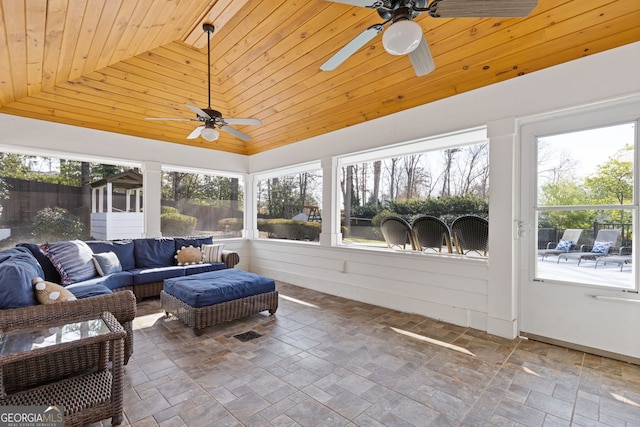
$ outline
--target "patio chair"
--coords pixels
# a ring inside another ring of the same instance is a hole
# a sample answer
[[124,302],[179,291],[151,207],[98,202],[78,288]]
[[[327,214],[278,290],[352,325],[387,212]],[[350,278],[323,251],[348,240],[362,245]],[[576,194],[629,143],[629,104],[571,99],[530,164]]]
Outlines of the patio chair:
[[608,263],[619,264],[621,273],[625,264],[632,264],[632,247],[621,247],[617,255],[608,255],[597,258],[595,264],[594,268],[597,268],[598,264],[601,263],[605,265]]
[[570,259],[576,259],[579,267],[582,260],[593,260],[595,261],[600,257],[608,255],[617,243],[621,229],[600,229],[597,234],[593,245],[582,245],[579,252],[569,252],[558,254],[558,264],[561,258],[567,261]]
[[470,252],[475,252],[482,256],[487,256],[488,248],[488,230],[489,224],[487,219],[474,215],[464,215],[455,219],[451,226],[451,235],[458,254],[467,254]]
[[424,251],[431,249],[436,252],[442,252],[443,247],[446,247],[448,252],[452,254],[452,247],[451,243],[450,230],[446,223],[437,217],[426,215],[428,216],[421,216],[413,220],[411,225],[416,241],[417,249]]
[[561,238],[558,243],[552,242],[548,242],[546,249],[538,250],[538,255],[540,255],[542,261],[546,257],[550,255],[557,255],[568,252],[575,248],[579,240],[583,230],[581,229],[566,229],[563,234]]
[[380,226],[383,235],[386,243],[390,249],[399,248],[405,251],[407,244],[408,244],[412,250],[416,250],[417,248],[411,226],[407,221],[400,217],[396,216],[389,216],[382,219]]

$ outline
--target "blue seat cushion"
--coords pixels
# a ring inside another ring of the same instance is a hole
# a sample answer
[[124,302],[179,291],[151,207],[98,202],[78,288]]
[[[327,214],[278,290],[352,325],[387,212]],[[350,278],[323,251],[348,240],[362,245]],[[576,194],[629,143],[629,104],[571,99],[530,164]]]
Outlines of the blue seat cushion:
[[112,293],[112,290],[105,286],[101,284],[89,284],[80,282],[66,286],[66,290],[67,289],[72,292],[77,299],[80,299],[98,296]]
[[186,276],[197,274],[224,269],[226,268],[226,263],[206,263],[204,264],[199,264],[184,266]]
[[[100,285],[105,287],[111,290],[123,287],[130,286],[134,285],[133,274],[127,271],[123,271],[104,276],[99,276],[77,283],[79,285]],[[72,285],[67,285],[66,288],[70,290]]]
[[6,250],[0,251],[0,309],[16,308],[36,305],[37,303],[32,285],[33,278],[38,277],[43,277],[44,273],[43,269],[28,249],[24,247],[16,247]]
[[179,266],[171,266],[169,267],[147,268],[138,268],[131,270],[134,286],[139,284],[143,284],[155,282],[160,282],[165,279],[177,277],[184,277],[185,273],[185,267]]
[[233,268],[235,269],[225,269],[178,278],[166,279],[164,283],[164,291],[191,306],[197,308],[205,307],[224,302],[275,291],[275,282],[269,278]]

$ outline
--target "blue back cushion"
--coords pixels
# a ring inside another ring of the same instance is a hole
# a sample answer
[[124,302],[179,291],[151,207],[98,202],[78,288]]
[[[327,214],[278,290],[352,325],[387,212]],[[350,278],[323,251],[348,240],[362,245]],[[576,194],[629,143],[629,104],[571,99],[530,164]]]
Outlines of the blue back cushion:
[[148,268],[163,267],[175,265],[174,259],[175,251],[175,244],[173,239],[165,238],[144,238],[134,240],[135,263],[137,268]]
[[213,239],[212,236],[202,237],[180,238],[174,238],[175,246],[175,252],[183,247],[187,247],[192,246],[195,248],[200,248],[202,244],[213,244]]
[[61,283],[61,278],[59,273],[49,258],[44,254],[40,248],[40,246],[34,243],[20,243],[15,246],[24,247],[28,249],[36,259],[40,265],[44,272],[43,278],[47,281],[57,283]]
[[134,255],[134,242],[130,240],[123,240],[121,241],[86,241],[87,245],[92,249],[93,253],[97,253],[114,252],[118,257],[123,270],[129,270],[135,268],[136,266]]
[[14,247],[0,252],[0,309],[16,308],[37,305],[32,285],[32,279],[36,277],[44,277],[44,272],[42,268],[28,249],[24,247]]

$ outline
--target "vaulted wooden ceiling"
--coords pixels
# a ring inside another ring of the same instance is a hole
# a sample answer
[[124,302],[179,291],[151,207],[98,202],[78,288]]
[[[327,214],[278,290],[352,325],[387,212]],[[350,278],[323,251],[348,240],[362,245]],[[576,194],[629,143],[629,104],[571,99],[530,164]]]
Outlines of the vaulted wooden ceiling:
[[[368,26],[382,21],[375,11],[322,0],[0,0],[0,113],[9,114],[241,154],[254,154],[329,132],[640,40],[640,0],[540,0],[537,8],[527,18],[476,18],[434,19],[423,13],[415,20],[422,26],[437,67],[434,72],[417,78],[408,58],[391,56],[383,50],[379,35],[332,72],[320,71],[320,65]],[[262,120],[263,126],[233,126],[253,137],[248,143],[222,132],[219,141],[187,140],[186,136],[197,126],[197,122],[147,121],[145,117],[196,118],[184,104],[207,107],[207,40],[201,24],[212,21],[217,29],[212,36],[212,107],[227,117],[252,117]],[[614,69],[603,81],[616,77]]]

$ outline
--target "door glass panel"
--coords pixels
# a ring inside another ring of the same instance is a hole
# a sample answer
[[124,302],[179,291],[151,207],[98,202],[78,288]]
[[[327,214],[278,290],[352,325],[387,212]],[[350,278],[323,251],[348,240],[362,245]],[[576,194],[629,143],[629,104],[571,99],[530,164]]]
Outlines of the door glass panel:
[[538,158],[536,210],[537,250],[535,277],[539,280],[548,280],[631,289],[635,288],[633,266],[633,244],[634,226],[637,222],[637,203],[634,199],[635,122],[619,125],[538,138],[537,154]]

